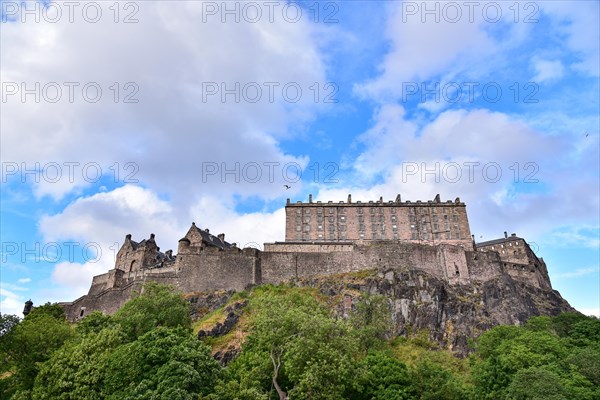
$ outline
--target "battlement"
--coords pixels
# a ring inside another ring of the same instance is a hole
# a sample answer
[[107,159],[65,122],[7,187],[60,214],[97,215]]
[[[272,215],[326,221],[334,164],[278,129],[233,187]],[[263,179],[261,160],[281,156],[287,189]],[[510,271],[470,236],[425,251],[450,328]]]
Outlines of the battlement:
[[286,207],[296,207],[320,205],[325,206],[359,207],[372,206],[408,207],[421,206],[427,207],[428,206],[438,207],[447,206],[465,206],[465,203],[461,202],[459,196],[454,200],[449,200],[442,202],[438,193],[433,200],[424,201],[418,200],[413,202],[409,200],[402,202],[400,193],[396,196],[395,200],[384,201],[382,196],[376,201],[371,200],[366,202],[359,201],[353,202],[351,194],[348,195],[347,201],[341,201],[335,202],[330,200],[326,202],[318,201],[313,202],[312,194],[309,194],[308,202],[297,201],[292,203],[289,197],[286,201]]

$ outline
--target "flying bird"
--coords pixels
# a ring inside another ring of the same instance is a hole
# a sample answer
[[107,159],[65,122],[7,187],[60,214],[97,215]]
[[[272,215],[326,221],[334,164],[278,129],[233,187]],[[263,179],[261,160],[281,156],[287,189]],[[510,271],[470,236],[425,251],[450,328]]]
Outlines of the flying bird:
[[292,187],[288,185],[283,185],[286,190],[290,189]]

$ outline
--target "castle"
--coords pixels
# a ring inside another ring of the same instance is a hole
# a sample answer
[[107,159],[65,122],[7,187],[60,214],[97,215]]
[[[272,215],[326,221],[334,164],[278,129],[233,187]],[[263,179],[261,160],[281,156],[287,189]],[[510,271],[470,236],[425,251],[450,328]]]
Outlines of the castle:
[[470,229],[465,204],[459,200],[442,202],[439,195],[427,202],[402,202],[399,194],[394,201],[352,202],[350,194],[346,202],[313,202],[310,194],[309,201],[292,203],[287,199],[285,242],[265,243],[263,251],[253,248],[240,248],[226,241],[224,234],[214,235],[207,229],[201,229],[193,223],[183,238],[179,240],[176,256],[171,249],[163,253],[157,245],[154,234],[138,243],[128,234],[116,257],[115,268],[104,274],[94,277],[88,294],[72,302],[60,303],[70,321],[75,321],[96,310],[109,314],[116,312],[144,282],[151,281],[168,284],[185,293],[222,290],[241,291],[253,285],[271,283],[275,284],[296,279],[373,269],[383,271],[411,269],[424,271],[453,285],[464,285],[476,281],[483,282],[505,274],[521,282],[543,290],[552,290],[545,263],[542,258],[538,258],[524,239],[504,232],[504,238],[476,244]]

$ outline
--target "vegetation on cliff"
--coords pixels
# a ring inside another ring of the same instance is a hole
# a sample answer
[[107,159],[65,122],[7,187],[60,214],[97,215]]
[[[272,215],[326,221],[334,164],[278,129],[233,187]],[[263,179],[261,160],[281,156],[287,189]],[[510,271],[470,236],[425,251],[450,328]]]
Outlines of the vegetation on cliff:
[[[142,293],[113,316],[92,313],[76,325],[69,325],[58,306],[49,304],[36,308],[20,322],[13,316],[2,315],[0,322],[0,398],[5,399],[120,399],[218,400],[325,399],[399,399],[598,399],[600,393],[600,320],[575,313],[564,313],[554,317],[533,317],[524,326],[496,326],[472,342],[473,354],[462,360],[430,340],[425,331],[412,332],[409,338],[390,338],[389,300],[382,296],[363,296],[346,317],[332,312],[332,299],[314,289],[285,286],[264,286],[233,296],[226,305],[192,324],[188,302],[167,287],[149,283]],[[223,352],[233,349],[231,360],[224,368],[212,356]],[[210,329],[226,321],[234,321],[235,327]],[[218,336],[210,336],[205,332],[218,332]]]

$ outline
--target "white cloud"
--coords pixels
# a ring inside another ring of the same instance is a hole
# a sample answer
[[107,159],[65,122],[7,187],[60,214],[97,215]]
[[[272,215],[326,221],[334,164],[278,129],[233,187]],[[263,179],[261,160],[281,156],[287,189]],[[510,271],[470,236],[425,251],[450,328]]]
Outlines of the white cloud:
[[560,279],[565,278],[576,278],[596,273],[599,271],[599,267],[592,267],[588,268],[580,268],[575,270],[575,271],[563,273],[556,274],[552,277]]
[[21,278],[16,281],[19,283],[27,283],[31,282],[31,279],[29,278]]
[[[39,197],[46,195],[59,199],[67,193],[77,193],[95,182],[95,168],[83,169],[97,162],[106,178],[114,178],[116,162],[119,184],[131,172],[142,183],[170,196],[175,201],[184,203],[208,191],[226,195],[258,196],[269,199],[281,196],[282,176],[279,168],[273,183],[265,177],[256,184],[236,180],[231,174],[221,180],[221,173],[203,180],[203,163],[213,163],[231,170],[239,162],[241,174],[248,163],[307,163],[305,157],[288,155],[279,148],[279,139],[291,137],[326,106],[320,101],[315,103],[310,87],[316,82],[322,85],[326,82],[325,67],[317,41],[325,27],[317,27],[306,17],[295,23],[286,22],[280,15],[271,23],[266,15],[257,23],[221,23],[220,15],[203,22],[203,2],[140,2],[135,24],[114,23],[107,2],[101,22],[90,24],[77,17],[75,24],[62,20],[57,23],[4,23],[1,41],[3,55],[2,72],[4,82],[26,82],[28,88],[53,82],[62,84],[64,95],[58,103],[26,101],[14,96],[4,103],[1,127],[3,135],[2,160],[27,162],[28,167],[55,162],[62,166],[62,180],[40,179],[33,191]],[[240,101],[230,94],[223,103],[219,94],[207,97],[202,95],[213,82],[221,94],[221,82],[230,89],[239,84]],[[83,85],[94,81],[103,89],[103,96],[98,103],[85,102],[81,93]],[[139,90],[135,96],[140,103],[113,102],[115,81],[119,83],[119,99],[135,90],[124,85],[133,81]],[[74,102],[68,102],[68,90],[62,82],[79,82]],[[286,101],[295,94],[294,85],[283,91],[287,83],[300,86],[302,94],[298,102]],[[258,102],[251,102],[255,92],[242,90],[247,83],[249,89],[260,87],[262,94]],[[65,162],[75,162],[74,179],[69,179]],[[138,170],[124,168],[127,162],[134,162]]]
[[74,300],[82,295],[87,294],[90,287],[93,276],[105,273],[109,270],[102,265],[104,264],[88,262],[83,264],[66,262],[62,262],[55,265],[51,278],[56,290],[62,291],[66,297],[60,301],[65,301]]
[[241,214],[235,211],[231,200],[207,195],[199,198],[191,208],[177,208],[162,200],[151,190],[130,185],[110,191],[80,198],[57,214],[44,216],[40,222],[40,230],[47,242],[57,242],[74,240],[80,243],[97,243],[102,251],[102,255],[88,262],[82,263],[66,260],[55,265],[51,278],[56,287],[44,293],[45,298],[60,301],[72,300],[88,291],[93,276],[104,273],[114,267],[114,258],[123,241],[124,234],[131,233],[134,240],[140,241],[151,233],[156,233],[156,240],[162,251],[172,248],[176,254],[178,240],[183,237],[193,221],[203,229],[208,228],[213,234],[225,233],[227,242],[235,242],[241,247],[255,247],[262,248],[263,243],[284,240],[285,214],[283,208],[270,212],[258,212]]
[[0,282],[0,312],[3,314],[12,314],[20,316],[24,306],[24,302],[26,301],[25,297],[19,294],[14,291],[7,288],[7,284],[3,282]]
[[564,67],[561,61],[557,60],[552,61],[550,60],[545,60],[537,59],[533,61],[534,68],[536,71],[536,75],[532,79],[532,81],[540,83],[541,82],[559,79],[563,77],[564,73]]
[[[526,122],[503,113],[484,110],[456,110],[444,112],[420,129],[406,119],[403,108],[397,105],[384,105],[376,112],[372,128],[358,139],[365,146],[355,162],[355,186],[332,188],[322,187],[318,196],[320,200],[344,200],[349,192],[357,199],[394,199],[397,193],[401,193],[403,200],[430,200],[439,192],[443,201],[459,197],[467,204],[472,232],[479,238],[490,239],[500,237],[503,231],[515,232],[531,241],[546,243],[555,234],[566,230],[556,231],[557,220],[568,232],[589,225],[590,215],[598,215],[600,199],[589,192],[589,188],[597,185],[597,172],[598,154],[590,149],[578,150],[578,142],[564,137],[546,136],[528,126]],[[496,172],[502,173],[496,182]],[[565,240],[557,236],[556,241]]]
[[583,314],[589,316],[594,316],[598,318],[600,318],[600,308],[578,308],[577,310]]
[[577,61],[573,63],[572,67],[576,70],[597,78],[600,74],[600,44],[597,39],[589,32],[598,32],[600,28],[600,20],[597,18],[600,11],[598,2],[579,2],[577,7],[573,7],[573,3],[566,1],[548,1],[539,3],[540,10],[554,21],[553,35],[559,35],[566,36],[565,47],[574,54]]

